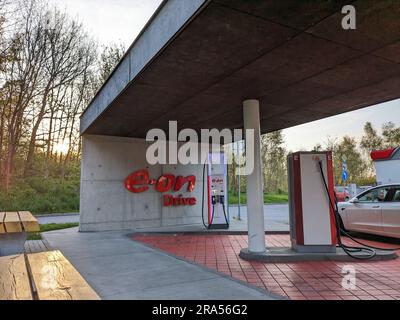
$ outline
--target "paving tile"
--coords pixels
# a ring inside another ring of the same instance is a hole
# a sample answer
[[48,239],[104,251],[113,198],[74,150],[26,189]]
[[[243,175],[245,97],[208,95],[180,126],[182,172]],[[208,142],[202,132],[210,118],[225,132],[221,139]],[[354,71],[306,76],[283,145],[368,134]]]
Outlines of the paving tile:
[[[351,264],[356,268],[357,286],[355,290],[346,290],[341,285],[343,278],[342,267],[348,263],[330,261],[318,262],[276,263],[251,262],[240,259],[238,254],[242,248],[247,247],[247,235],[178,235],[174,236],[168,235],[157,236],[137,235],[134,239],[151,245],[158,248],[207,266],[232,277],[262,287],[273,293],[285,296],[290,299],[301,300],[307,299],[312,300],[388,300],[393,299],[400,300],[400,259],[396,260],[375,262],[363,262],[355,261]],[[290,240],[288,235],[266,235],[266,243],[271,247],[290,246]],[[388,248],[392,245],[373,241],[362,240],[372,245]],[[345,239],[344,243],[351,244],[351,240]]]

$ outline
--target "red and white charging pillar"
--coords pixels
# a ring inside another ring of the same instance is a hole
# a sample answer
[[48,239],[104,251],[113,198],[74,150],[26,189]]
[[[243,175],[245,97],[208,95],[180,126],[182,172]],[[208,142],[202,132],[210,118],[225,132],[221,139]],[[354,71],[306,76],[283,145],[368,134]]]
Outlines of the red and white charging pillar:
[[[332,158],[332,154],[329,150],[328,152],[300,152],[294,153],[288,156],[289,209],[290,215],[290,229],[292,248],[298,252],[311,253],[336,252],[337,236],[335,218],[335,214],[332,207],[334,199],[334,188]],[[324,175],[327,186],[325,186],[322,174]],[[327,187],[329,192],[328,196]]]

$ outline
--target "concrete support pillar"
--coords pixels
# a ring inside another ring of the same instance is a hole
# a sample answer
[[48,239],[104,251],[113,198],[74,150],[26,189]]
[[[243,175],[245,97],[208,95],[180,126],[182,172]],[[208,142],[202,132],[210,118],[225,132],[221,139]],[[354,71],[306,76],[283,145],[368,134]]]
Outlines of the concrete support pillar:
[[[243,109],[244,129],[254,129],[254,170],[247,178],[247,208],[249,253],[260,253],[265,252],[266,248],[265,243],[264,218],[263,180],[263,174],[261,156],[260,116],[259,105],[259,100],[247,100],[243,102]],[[253,156],[245,154],[247,158]]]

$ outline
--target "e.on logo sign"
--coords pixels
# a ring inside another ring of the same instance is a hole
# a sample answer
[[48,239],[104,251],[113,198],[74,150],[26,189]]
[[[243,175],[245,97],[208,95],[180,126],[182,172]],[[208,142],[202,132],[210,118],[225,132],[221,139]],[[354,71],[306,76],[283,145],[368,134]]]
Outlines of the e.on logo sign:
[[[169,192],[170,191],[177,192],[181,190],[186,183],[187,185],[187,192],[193,192],[196,182],[196,177],[192,175],[186,177],[180,176],[175,177],[173,174],[165,174],[156,179],[151,179],[147,169],[143,169],[132,173],[125,180],[125,186],[127,190],[133,193],[142,193],[149,190],[150,186],[154,186],[155,190],[161,193]],[[163,195],[163,206],[196,205],[196,198],[192,197],[186,198],[181,195],[175,197],[171,195]]]

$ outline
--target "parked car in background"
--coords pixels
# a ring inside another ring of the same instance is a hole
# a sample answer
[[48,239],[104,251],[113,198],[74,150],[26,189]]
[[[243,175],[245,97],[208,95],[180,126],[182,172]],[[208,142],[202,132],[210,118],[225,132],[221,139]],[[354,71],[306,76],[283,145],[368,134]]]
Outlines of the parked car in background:
[[400,238],[400,183],[398,184],[390,184],[374,187],[361,193],[347,202],[338,203],[339,212],[341,219],[342,226],[346,230],[367,233],[391,237]]
[[335,189],[336,197],[338,202],[340,202],[349,201],[350,197],[349,191],[347,187],[341,186],[336,186]]
[[357,194],[359,194],[374,187],[375,186],[377,185],[375,184],[376,185],[362,186],[357,186]]

